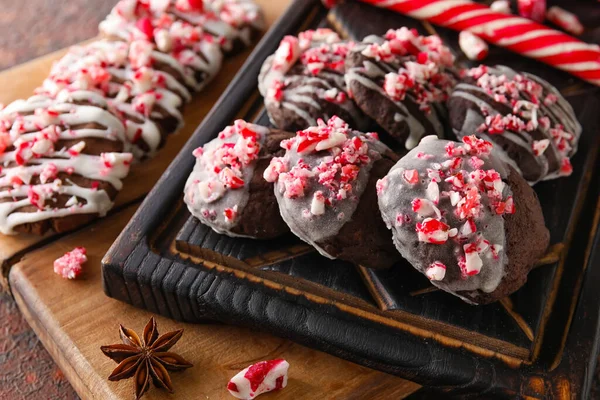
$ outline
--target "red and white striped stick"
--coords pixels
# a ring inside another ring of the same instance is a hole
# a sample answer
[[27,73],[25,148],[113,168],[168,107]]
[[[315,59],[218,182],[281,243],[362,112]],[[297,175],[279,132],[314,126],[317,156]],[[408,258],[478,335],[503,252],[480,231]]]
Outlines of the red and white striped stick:
[[391,10],[414,18],[459,31],[468,31],[491,43],[510,50],[527,57],[535,59],[562,70],[596,85],[600,86],[600,46],[586,43],[569,35],[525,18],[495,11],[484,5],[467,0],[359,0],[373,5]]

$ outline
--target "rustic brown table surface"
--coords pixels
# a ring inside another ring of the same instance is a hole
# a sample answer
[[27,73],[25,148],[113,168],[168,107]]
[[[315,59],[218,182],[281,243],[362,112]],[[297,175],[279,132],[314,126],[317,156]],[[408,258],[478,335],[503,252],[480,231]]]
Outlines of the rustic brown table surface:
[[[0,0],[0,71],[47,53],[57,50],[93,37],[97,34],[97,24],[118,0]],[[0,331],[0,398],[13,400],[45,398],[76,399],[77,395],[19,312],[14,301],[9,294],[0,293],[0,320],[2,324]],[[429,395],[424,391],[410,398],[440,398],[439,395]],[[597,381],[593,391],[594,399],[598,393]]]

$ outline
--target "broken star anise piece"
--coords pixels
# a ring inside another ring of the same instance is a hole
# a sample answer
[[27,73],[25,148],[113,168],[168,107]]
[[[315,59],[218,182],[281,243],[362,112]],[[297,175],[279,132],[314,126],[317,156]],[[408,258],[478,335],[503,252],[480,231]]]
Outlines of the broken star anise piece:
[[189,368],[193,365],[177,354],[168,351],[182,337],[183,329],[170,332],[159,336],[155,319],[152,317],[145,327],[143,333],[143,340],[132,330],[120,325],[119,333],[123,344],[117,344],[101,346],[102,353],[119,364],[107,378],[111,381],[117,381],[134,377],[136,399],[140,399],[149,388],[151,379],[156,387],[164,388],[173,394],[173,386],[168,371],[177,371]]

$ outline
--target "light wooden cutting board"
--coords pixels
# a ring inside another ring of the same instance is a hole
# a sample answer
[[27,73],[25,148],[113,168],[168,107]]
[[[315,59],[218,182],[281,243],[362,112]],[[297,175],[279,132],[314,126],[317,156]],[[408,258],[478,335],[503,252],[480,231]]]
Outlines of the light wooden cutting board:
[[[140,203],[228,84],[249,53],[249,51],[226,62],[218,78],[188,106],[185,116],[186,126],[178,135],[170,137],[167,144],[153,160],[135,166],[125,183],[126,189],[119,195],[115,209],[110,216],[76,232],[62,237],[48,235],[43,238],[32,236],[0,237],[0,260],[2,264],[2,286],[11,291],[27,320],[81,397],[85,399],[133,399],[133,381],[109,382],[105,379],[116,365],[99,351],[100,345],[118,343],[118,323],[140,332],[150,317],[150,313],[106,297],[101,289],[101,259]],[[362,367],[268,334],[217,324],[191,325],[157,317],[159,332],[185,328],[184,336],[173,349],[195,365],[192,369],[171,375],[178,399],[233,399],[226,390],[228,379],[251,363],[264,359],[285,358],[291,364],[289,386],[281,392],[264,395],[263,399],[401,399],[417,390],[419,385]],[[47,75],[52,62],[65,53],[60,51],[0,73],[0,102],[7,103],[15,99],[28,97]],[[53,273],[53,260],[77,246],[86,246],[89,259],[82,277],[75,281],[63,280]],[[290,0],[256,0],[263,6],[269,26],[283,12]],[[166,392],[152,388],[145,398],[152,399],[174,398]]]

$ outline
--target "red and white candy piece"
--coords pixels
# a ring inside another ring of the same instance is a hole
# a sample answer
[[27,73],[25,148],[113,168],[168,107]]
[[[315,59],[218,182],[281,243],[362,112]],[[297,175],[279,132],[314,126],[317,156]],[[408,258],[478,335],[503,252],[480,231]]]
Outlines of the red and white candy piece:
[[446,266],[442,263],[438,261],[434,261],[428,268],[425,272],[427,278],[431,280],[432,281],[440,281],[444,279],[446,271]]
[[249,400],[254,398],[261,394],[280,389],[285,388],[287,384],[289,363],[283,359],[275,359],[277,360],[262,361],[252,365],[241,371],[230,380],[227,386],[228,391],[235,397],[239,399]]
[[465,268],[464,272],[469,276],[479,274],[483,265],[483,263],[479,255],[477,245],[473,243],[470,243],[463,246],[465,254]]
[[426,218],[421,222],[416,223],[416,229],[418,236],[419,241],[426,243],[437,244],[444,244],[448,240],[450,227],[438,219],[434,218]]
[[86,255],[87,251],[85,247],[77,247],[73,250],[66,253],[61,257],[54,261],[54,272],[66,279],[74,279],[80,275],[82,271],[82,264],[88,261]]
[[543,22],[545,17],[546,7],[546,0],[517,0],[518,11],[520,15],[524,17],[532,20],[538,22]]
[[574,14],[557,6],[553,6],[547,11],[546,17],[550,22],[558,26],[564,30],[572,34],[577,36],[583,34],[584,28],[577,16]]
[[476,35],[470,32],[466,31],[462,31],[459,35],[459,45],[464,54],[471,60],[481,61],[488,55],[489,49],[487,43],[480,38]]

